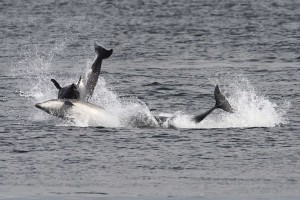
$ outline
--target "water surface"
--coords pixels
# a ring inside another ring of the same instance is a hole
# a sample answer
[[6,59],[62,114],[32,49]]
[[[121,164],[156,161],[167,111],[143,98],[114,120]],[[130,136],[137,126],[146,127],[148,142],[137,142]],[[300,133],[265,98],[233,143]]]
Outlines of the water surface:
[[[300,169],[299,102],[299,34],[300,4],[296,1],[188,1],[54,1],[50,0],[38,2],[12,0],[0,2],[1,47],[0,66],[0,106],[0,199],[7,199],[123,199],[210,199],[299,199]],[[49,79],[54,78],[64,85],[77,81],[80,75],[85,75],[95,58],[93,47],[94,40],[114,50],[112,57],[104,61],[100,79],[91,102],[122,116],[126,123],[120,128],[89,127],[85,122],[70,123],[48,115],[34,107],[35,103],[55,98],[58,92]],[[175,116],[176,129],[140,127],[126,119],[150,113],[149,109],[157,109],[154,113]],[[204,112],[214,105],[213,89],[217,83],[236,111],[233,115],[218,110],[199,124],[192,123],[188,117]]]

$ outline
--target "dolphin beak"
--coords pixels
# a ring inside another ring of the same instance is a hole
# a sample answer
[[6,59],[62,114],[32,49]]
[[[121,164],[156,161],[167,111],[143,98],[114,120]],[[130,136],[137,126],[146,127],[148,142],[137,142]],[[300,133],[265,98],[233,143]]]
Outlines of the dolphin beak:
[[34,107],[36,107],[43,110],[41,105],[42,104],[38,103],[34,105],[36,106]]
[[50,111],[46,108],[43,106],[41,105],[44,103],[38,103],[34,105],[36,106],[34,107],[36,107],[48,113],[50,113]]

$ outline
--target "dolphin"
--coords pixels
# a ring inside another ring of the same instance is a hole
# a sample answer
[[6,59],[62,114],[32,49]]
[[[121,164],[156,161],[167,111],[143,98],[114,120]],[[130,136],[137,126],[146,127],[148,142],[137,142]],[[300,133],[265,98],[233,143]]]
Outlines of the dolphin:
[[72,83],[72,84],[69,85],[62,88],[58,82],[54,79],[51,79],[51,80],[59,91],[58,94],[58,99],[80,99],[79,85],[81,80],[81,76],[77,84]]
[[58,82],[54,79],[51,79],[51,80],[59,91],[58,94],[58,99],[72,99],[83,100],[87,101],[92,95],[94,91],[96,85],[100,74],[102,62],[103,59],[107,59],[108,58],[112,55],[113,51],[113,49],[108,50],[103,47],[95,43],[94,44],[96,54],[97,52],[97,57],[93,64],[92,63],[91,71],[88,75],[86,81],[82,81],[80,76],[80,78],[77,84],[73,83],[64,87],[61,87]]
[[[207,111],[203,113],[192,117],[191,120],[195,122],[195,123],[199,123],[203,120],[216,109],[219,108],[227,112],[233,113],[234,111],[230,104],[229,103],[226,99],[224,95],[221,93],[218,85],[216,85],[215,88],[214,92],[215,104],[212,108]],[[163,126],[164,123],[168,121],[169,126],[172,127],[174,127],[173,126],[169,124],[171,123],[175,116],[170,117],[162,116],[154,116],[160,126]]]
[[90,103],[74,99],[55,99],[47,101],[35,104],[36,107],[42,110],[51,115],[74,122],[85,123],[85,125],[92,126],[115,127],[121,127],[120,123],[119,118],[103,108]]

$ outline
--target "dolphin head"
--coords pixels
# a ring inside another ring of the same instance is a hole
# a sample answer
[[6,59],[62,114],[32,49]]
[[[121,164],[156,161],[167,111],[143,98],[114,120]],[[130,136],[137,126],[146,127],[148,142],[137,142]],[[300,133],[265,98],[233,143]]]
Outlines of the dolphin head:
[[58,97],[60,99],[79,99],[80,97],[79,89],[78,89],[77,85],[73,83],[74,84],[71,84],[60,89],[59,88]]
[[36,107],[52,115],[59,116],[61,111],[60,112],[62,105],[63,107],[64,102],[63,101],[51,100],[50,101],[46,101],[42,103],[39,103],[35,104],[35,108]]
[[63,109],[62,109],[65,103],[63,100],[50,100],[42,103],[38,103],[34,106],[48,113],[49,114],[59,117],[63,117],[62,118],[66,115],[65,111],[67,110]]
[[58,99],[80,99],[79,84],[75,84],[73,83],[67,86],[63,87],[60,86],[55,79],[51,79],[51,80],[59,91],[58,94]]

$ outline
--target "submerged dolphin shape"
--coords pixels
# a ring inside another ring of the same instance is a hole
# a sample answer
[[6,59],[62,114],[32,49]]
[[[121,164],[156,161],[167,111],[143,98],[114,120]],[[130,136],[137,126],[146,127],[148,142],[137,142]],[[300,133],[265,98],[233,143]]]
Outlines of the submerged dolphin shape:
[[58,99],[75,99],[79,100],[79,99],[87,101],[92,95],[98,80],[99,75],[101,70],[102,60],[108,58],[112,55],[113,51],[113,49],[108,50],[101,46],[96,44],[94,44],[95,48],[95,52],[97,53],[97,57],[93,64],[91,68],[92,70],[88,75],[87,80],[83,82],[83,88],[80,88],[81,83],[81,76],[77,84],[73,83],[64,87],[61,87],[58,82],[54,79],[51,79],[51,80],[59,91],[58,94]]
[[119,118],[114,115],[110,112],[99,106],[90,103],[72,99],[55,99],[40,103],[35,104],[36,107],[42,110],[51,115],[61,118],[69,120],[75,122],[83,123],[88,126],[92,126],[115,127],[120,127],[120,123]]
[[[233,113],[233,110],[231,106],[227,100],[226,99],[224,95],[220,92],[219,87],[217,84],[214,91],[215,102],[216,101],[215,105],[210,109],[202,114],[197,115],[192,118],[192,119],[195,123],[199,123],[203,120],[216,109],[219,108],[223,110],[228,112]],[[155,118],[160,126],[163,126],[164,123],[173,119],[174,117],[159,116],[155,116]],[[170,126],[172,127],[171,124]]]

